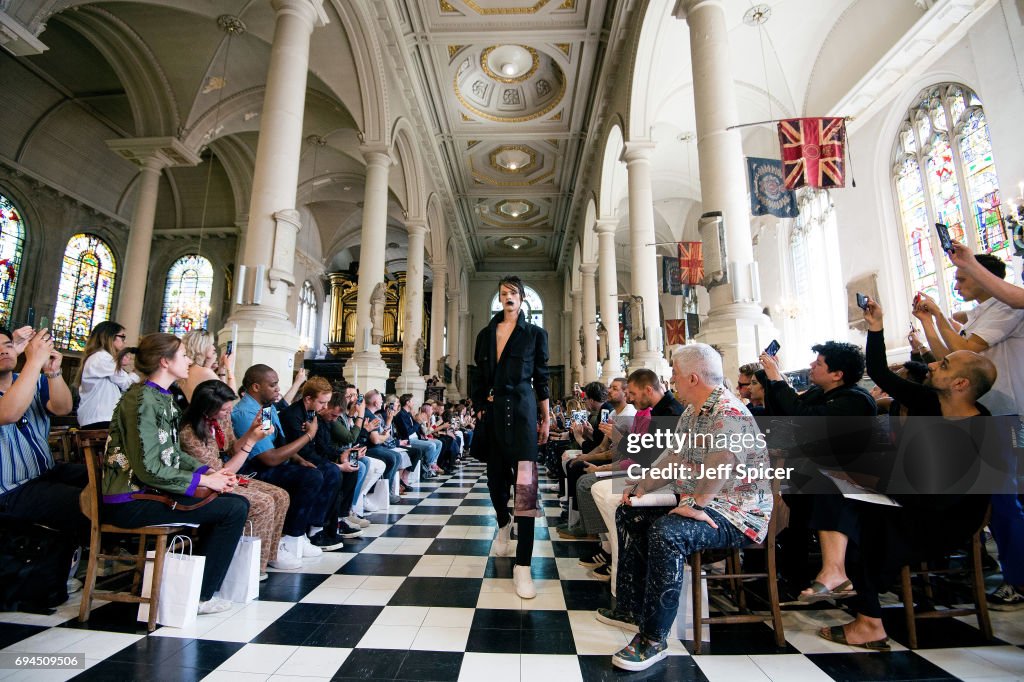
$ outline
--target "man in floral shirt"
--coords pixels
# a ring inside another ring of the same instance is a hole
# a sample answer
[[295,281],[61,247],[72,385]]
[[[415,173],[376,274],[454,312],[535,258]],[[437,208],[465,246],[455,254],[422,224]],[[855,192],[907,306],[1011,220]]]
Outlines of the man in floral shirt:
[[[724,386],[721,356],[707,344],[693,344],[682,347],[673,358],[673,379],[679,399],[687,406],[675,427],[657,427],[653,435],[665,442],[665,451],[648,471],[632,472],[616,516],[620,549],[617,573],[617,608],[597,610],[599,621],[639,631],[630,644],[612,657],[613,666],[629,670],[644,670],[667,656],[667,635],[676,616],[685,563],[692,553],[706,549],[739,547],[765,539],[774,501],[768,476],[783,477],[786,471],[769,468],[766,444],[747,408]],[[666,506],[645,506],[644,496],[664,487]]]

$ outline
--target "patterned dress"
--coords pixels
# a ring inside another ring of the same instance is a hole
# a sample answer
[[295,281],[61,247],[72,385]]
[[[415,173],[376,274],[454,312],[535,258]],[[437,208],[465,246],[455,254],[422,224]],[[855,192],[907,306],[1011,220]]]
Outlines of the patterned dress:
[[[248,485],[236,487],[233,493],[245,497],[250,503],[248,519],[253,525],[253,534],[261,539],[261,572],[266,572],[268,562],[276,556],[286,513],[289,505],[289,495],[283,488],[261,481],[251,479]],[[208,466],[213,471],[220,470],[223,466],[216,440],[211,433],[204,444],[197,436],[190,425],[185,425],[180,432],[180,440],[181,448],[201,463]],[[236,439],[230,417],[220,421],[219,425],[225,436],[225,450],[229,452]],[[242,474],[247,473],[243,466]]]

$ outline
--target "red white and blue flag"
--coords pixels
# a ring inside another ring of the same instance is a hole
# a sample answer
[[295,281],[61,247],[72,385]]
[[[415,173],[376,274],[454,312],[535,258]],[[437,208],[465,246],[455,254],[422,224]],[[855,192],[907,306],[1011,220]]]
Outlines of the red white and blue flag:
[[845,186],[845,154],[846,134],[845,119],[841,117],[829,118],[806,118],[781,120],[778,125],[785,189],[792,190],[806,185],[816,188],[840,188]]
[[684,284],[692,286],[703,284],[704,276],[704,267],[702,253],[702,242],[678,242],[679,262],[679,279]]

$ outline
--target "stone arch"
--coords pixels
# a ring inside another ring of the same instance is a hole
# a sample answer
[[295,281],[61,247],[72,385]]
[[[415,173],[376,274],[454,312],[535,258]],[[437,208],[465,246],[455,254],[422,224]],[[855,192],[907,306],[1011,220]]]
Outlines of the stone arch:
[[380,142],[390,145],[388,123],[390,121],[388,99],[384,75],[383,51],[377,37],[377,31],[372,20],[367,14],[363,3],[344,2],[340,0],[329,0],[335,10],[346,33],[349,38],[361,93],[362,111],[362,138],[365,143]]
[[628,195],[628,180],[625,165],[619,161],[624,147],[624,139],[620,120],[610,128],[606,137],[601,164],[600,185],[598,214],[603,217],[610,217],[615,215],[621,198]]
[[584,262],[591,263],[596,263],[598,256],[598,242],[596,233],[594,229],[597,219],[596,205],[593,199],[589,199],[585,209],[583,227],[581,238],[582,246],[581,254]]
[[405,191],[405,197],[404,208],[410,220],[422,220],[425,216],[426,199],[423,183],[422,163],[419,157],[418,148],[414,143],[415,134],[409,121],[403,117],[396,121],[391,133],[392,145],[392,156],[399,160],[404,179]]

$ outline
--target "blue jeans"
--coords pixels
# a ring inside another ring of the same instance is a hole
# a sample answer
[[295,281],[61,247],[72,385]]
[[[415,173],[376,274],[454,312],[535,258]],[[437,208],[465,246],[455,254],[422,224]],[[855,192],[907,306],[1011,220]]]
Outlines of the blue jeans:
[[430,467],[436,463],[440,454],[442,447],[441,441],[433,440],[416,439],[409,441],[409,448],[420,452],[425,463],[424,470]]
[[1016,494],[991,495],[992,514],[989,526],[997,545],[1004,582],[1016,586],[1024,585],[1024,510]]
[[[355,496],[354,501],[358,499],[359,494],[362,489],[363,484],[369,472],[369,465],[364,458],[355,460],[359,467],[357,475],[355,490]],[[341,510],[347,512],[351,510]]]
[[633,617],[640,625],[640,632],[650,640],[661,641],[666,638],[677,615],[686,562],[692,553],[703,549],[741,547],[749,541],[738,529],[712,509],[706,511],[718,526],[717,530],[705,522],[669,514],[666,507],[649,507],[635,508],[623,505],[616,512],[619,548],[617,575],[617,610]]
[[396,486],[396,480],[400,472],[398,465],[401,460],[401,455],[397,452],[391,449],[381,446],[369,447],[365,455],[381,461],[385,463],[385,470],[381,478],[387,478],[390,483],[390,490],[394,490]]

